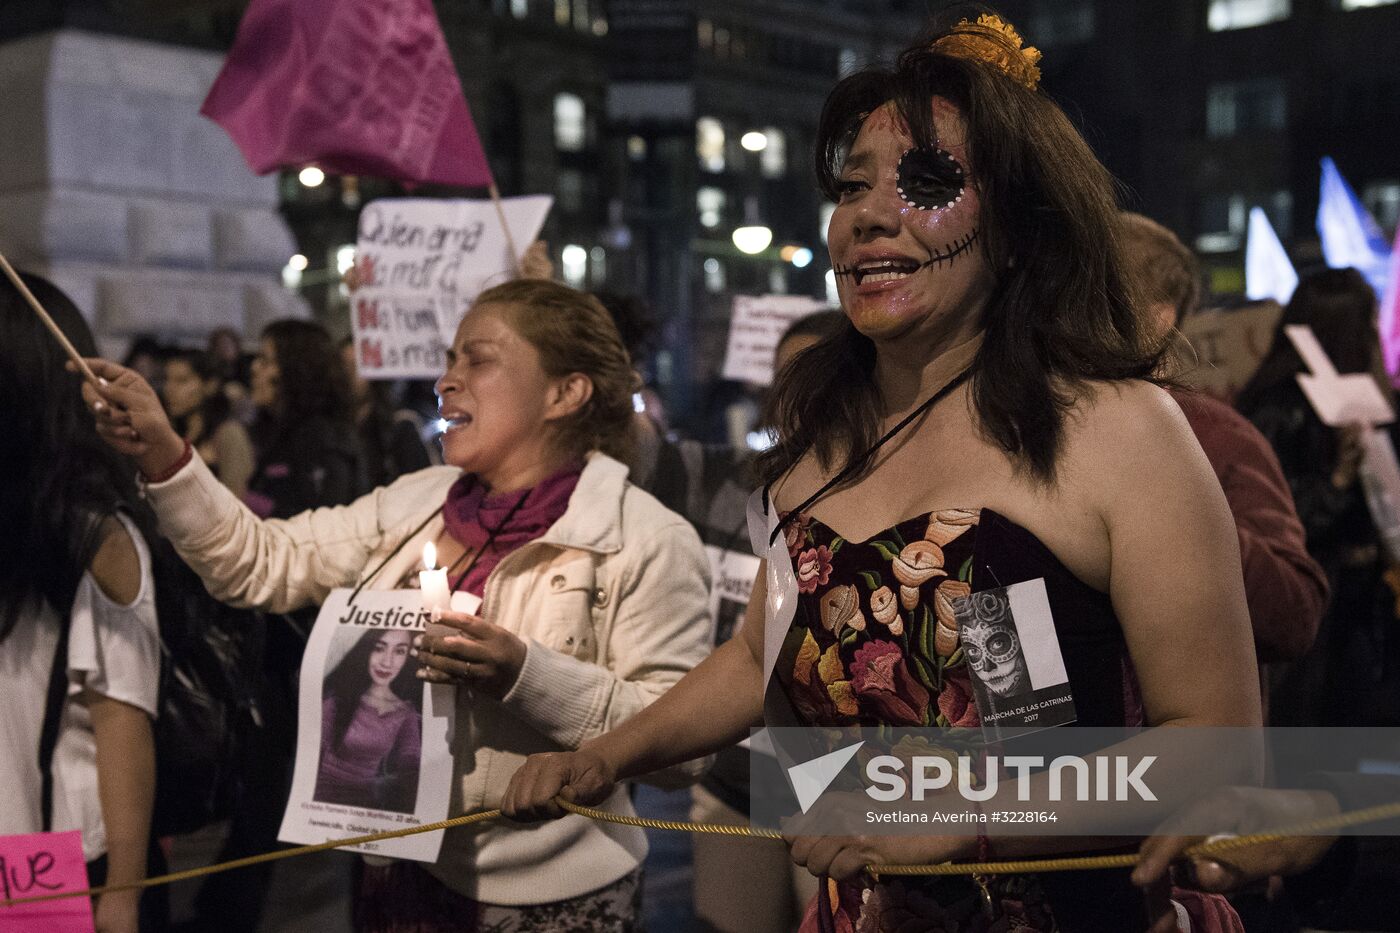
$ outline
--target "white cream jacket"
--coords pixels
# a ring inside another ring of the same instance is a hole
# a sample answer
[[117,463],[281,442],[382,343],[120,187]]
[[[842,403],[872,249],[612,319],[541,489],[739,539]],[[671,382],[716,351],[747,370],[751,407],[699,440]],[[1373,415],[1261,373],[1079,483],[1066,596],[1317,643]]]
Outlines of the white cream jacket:
[[[603,454],[591,454],[564,514],[543,536],[506,556],[487,580],[482,616],[527,641],[527,655],[517,682],[501,701],[459,688],[452,814],[496,806],[511,776],[529,753],[573,747],[618,725],[656,699],[712,650],[713,626],[708,610],[709,568],[699,537],[685,520],[627,481],[627,467]],[[438,511],[459,470],[436,466],[402,477],[346,506],[313,510],[286,520],[260,520],[226,489],[197,457],[170,480],[145,487],[165,533],[215,597],[232,604],[281,612],[320,603],[334,587],[394,588],[420,567],[423,542],[436,539],[444,524]],[[484,902],[511,905],[549,902],[586,893],[615,881],[639,865],[647,850],[641,830],[570,817],[529,827],[488,825],[449,831],[433,872],[453,889]],[[649,777],[654,783],[679,784],[700,776],[703,761]],[[616,812],[633,812],[621,787],[605,805]]]

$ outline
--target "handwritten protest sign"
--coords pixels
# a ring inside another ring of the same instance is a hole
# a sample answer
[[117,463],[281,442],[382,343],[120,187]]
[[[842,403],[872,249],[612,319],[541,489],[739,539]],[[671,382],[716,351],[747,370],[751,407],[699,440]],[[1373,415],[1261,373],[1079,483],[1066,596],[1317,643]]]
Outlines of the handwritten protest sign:
[[[80,831],[54,833],[40,833],[0,837],[0,900],[41,896],[83,890],[89,887]],[[91,902],[88,897],[74,897],[53,901],[0,907],[0,929],[8,933],[94,933],[94,923]]]
[[[397,198],[372,201],[361,211],[356,251],[356,268],[360,283],[351,300],[351,321],[359,372],[365,379],[437,378],[444,371],[445,351],[460,319],[478,293],[513,276],[513,265],[499,219],[491,200]],[[536,238],[553,201],[548,195],[504,199],[503,208],[515,242],[526,245]]]
[[765,296],[739,296],[735,298],[722,377],[761,385],[771,384],[774,374],[774,355],[782,334],[796,320],[827,308],[826,303],[804,296],[769,295]]
[[1181,380],[1193,388],[1226,400],[1231,399],[1251,378],[1271,345],[1282,311],[1276,302],[1262,301],[1237,310],[1201,312],[1187,317],[1179,328],[1189,345],[1178,354],[1182,365]]

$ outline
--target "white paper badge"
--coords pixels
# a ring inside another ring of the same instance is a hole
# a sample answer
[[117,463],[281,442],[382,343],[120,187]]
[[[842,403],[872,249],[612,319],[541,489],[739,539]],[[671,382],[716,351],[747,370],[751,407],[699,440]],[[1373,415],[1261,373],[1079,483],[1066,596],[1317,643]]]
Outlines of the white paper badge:
[[[448,817],[453,766],[449,742],[455,719],[455,688],[428,690],[414,673],[418,665],[411,653],[411,641],[429,622],[416,590],[361,591],[350,605],[350,589],[335,589],[325,600],[307,644],[301,670],[296,760],[292,788],[278,838],[285,842],[316,843],[436,822]],[[443,839],[440,831],[353,847],[357,851],[417,861],[435,862]]]
[[980,591],[952,601],[962,651],[967,664],[986,741],[997,741],[1005,730],[1037,730],[1067,724],[1077,717],[1043,578],[1000,588]]

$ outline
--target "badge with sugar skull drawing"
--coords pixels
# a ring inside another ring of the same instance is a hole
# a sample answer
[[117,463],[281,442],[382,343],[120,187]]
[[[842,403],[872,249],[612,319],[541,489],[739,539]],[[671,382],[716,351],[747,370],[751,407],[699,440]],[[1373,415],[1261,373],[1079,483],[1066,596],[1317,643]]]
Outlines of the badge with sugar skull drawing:
[[1073,722],[1077,717],[1043,578],[1009,586],[979,591],[952,601],[961,647],[966,660],[986,741],[998,741],[1011,729],[1020,734]]

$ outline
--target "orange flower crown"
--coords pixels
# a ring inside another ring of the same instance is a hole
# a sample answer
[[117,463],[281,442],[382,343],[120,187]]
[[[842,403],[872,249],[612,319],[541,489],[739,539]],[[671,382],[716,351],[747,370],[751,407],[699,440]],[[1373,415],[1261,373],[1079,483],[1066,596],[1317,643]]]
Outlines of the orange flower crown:
[[931,47],[934,51],[964,59],[980,61],[995,66],[1013,80],[1032,91],[1037,88],[1040,77],[1039,61],[1042,53],[1034,47],[1023,46],[1024,41],[1012,25],[993,14],[982,14],[975,23],[964,18],[947,34],[936,40]]

